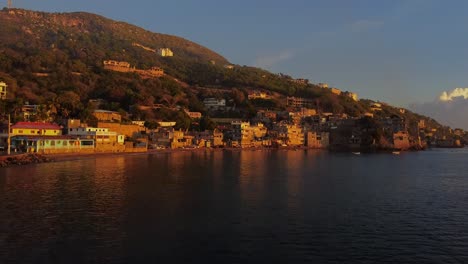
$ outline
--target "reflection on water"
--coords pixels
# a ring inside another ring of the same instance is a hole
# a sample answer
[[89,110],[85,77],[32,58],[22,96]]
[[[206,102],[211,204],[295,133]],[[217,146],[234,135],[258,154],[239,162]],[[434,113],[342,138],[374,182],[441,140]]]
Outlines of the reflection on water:
[[266,262],[295,263],[468,263],[468,213],[466,206],[468,199],[467,151],[462,149],[391,155],[366,155],[330,154],[319,151],[231,151],[183,152],[107,157],[0,169],[0,263],[128,263],[183,262],[196,263],[213,262],[262,263]]

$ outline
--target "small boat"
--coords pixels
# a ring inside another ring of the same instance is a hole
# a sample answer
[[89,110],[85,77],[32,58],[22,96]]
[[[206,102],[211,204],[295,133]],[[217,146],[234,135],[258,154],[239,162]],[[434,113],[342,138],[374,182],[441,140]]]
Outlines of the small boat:
[[400,151],[393,151],[392,154],[396,155],[400,155]]
[[358,155],[362,154],[359,152],[352,152],[352,154]]

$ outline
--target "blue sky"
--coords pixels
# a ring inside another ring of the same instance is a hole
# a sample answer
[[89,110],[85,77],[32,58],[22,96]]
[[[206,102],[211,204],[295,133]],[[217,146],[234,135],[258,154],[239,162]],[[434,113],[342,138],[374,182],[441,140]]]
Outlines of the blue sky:
[[307,78],[314,82],[325,82],[342,89],[359,93],[360,97],[384,101],[400,106],[433,101],[444,91],[459,87],[468,87],[468,15],[468,1],[402,0],[383,1],[367,0],[291,0],[287,1],[269,0],[238,0],[234,1],[214,0],[172,0],[168,1],[146,0],[123,1],[119,0],[87,0],[75,1],[53,0],[13,0],[14,7],[53,12],[85,11],[99,14],[113,19],[132,23],[152,31],[176,35],[195,41],[216,51],[235,64],[259,66],[275,72],[282,72],[296,77]]

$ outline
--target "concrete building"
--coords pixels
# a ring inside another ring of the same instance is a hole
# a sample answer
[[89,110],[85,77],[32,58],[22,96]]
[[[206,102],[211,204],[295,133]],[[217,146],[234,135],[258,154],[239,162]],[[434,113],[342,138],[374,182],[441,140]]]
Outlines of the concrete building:
[[291,107],[302,108],[312,107],[315,103],[315,101],[310,99],[303,98],[297,97],[287,97],[287,105]]

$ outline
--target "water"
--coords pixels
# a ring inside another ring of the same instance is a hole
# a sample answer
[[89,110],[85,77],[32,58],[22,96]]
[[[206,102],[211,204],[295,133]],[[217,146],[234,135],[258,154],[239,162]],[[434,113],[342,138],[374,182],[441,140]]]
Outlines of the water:
[[468,263],[468,151],[464,149],[427,151],[415,153],[360,155],[330,153],[318,151],[236,151],[184,152],[104,157],[11,168],[0,169],[0,263]]

